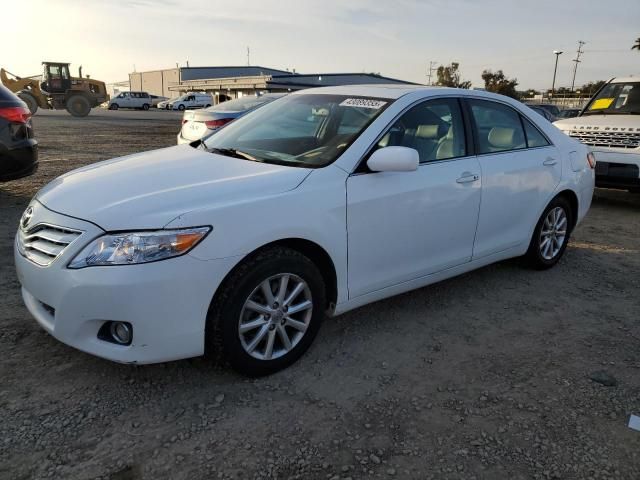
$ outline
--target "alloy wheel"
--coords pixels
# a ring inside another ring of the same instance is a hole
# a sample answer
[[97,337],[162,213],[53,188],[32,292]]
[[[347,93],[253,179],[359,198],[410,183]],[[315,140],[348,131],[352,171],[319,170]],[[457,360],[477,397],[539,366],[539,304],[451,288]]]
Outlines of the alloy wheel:
[[310,288],[306,282],[298,276],[290,273],[281,273],[268,278],[255,288],[246,300],[242,308],[238,324],[238,333],[241,344],[246,353],[259,360],[272,360],[283,356],[290,352],[300,342],[308,328],[312,318],[313,308],[313,301]]
[[555,258],[561,250],[565,241],[567,233],[567,216],[565,210],[561,207],[555,207],[549,211],[545,219],[540,232],[539,245],[540,255],[546,260],[551,260]]

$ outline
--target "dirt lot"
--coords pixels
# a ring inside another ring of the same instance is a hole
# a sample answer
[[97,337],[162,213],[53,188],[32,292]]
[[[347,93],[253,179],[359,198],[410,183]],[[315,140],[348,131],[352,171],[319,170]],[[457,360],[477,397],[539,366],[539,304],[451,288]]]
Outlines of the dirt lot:
[[[148,120],[112,114],[79,120],[65,115],[36,116],[34,123],[41,147],[41,168],[34,177],[0,185],[0,450],[0,478],[112,479],[289,478],[314,479],[374,478],[467,479],[640,479],[640,433],[626,427],[630,413],[640,413],[640,195],[598,190],[589,218],[577,230],[563,261],[549,272],[532,272],[510,260],[458,278],[384,301],[326,321],[313,347],[299,363],[278,375],[251,381],[201,359],[138,367],[110,363],[69,348],[42,331],[22,304],[12,258],[12,240],[20,215],[35,191],[55,176],[79,166],[133,152],[173,145],[179,121],[174,118]],[[601,370],[617,378],[617,386],[604,386],[589,379],[592,373]]]

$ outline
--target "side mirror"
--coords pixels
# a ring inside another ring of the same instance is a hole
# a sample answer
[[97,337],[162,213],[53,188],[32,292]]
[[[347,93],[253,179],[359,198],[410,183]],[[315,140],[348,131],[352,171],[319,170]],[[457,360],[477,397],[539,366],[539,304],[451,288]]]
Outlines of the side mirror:
[[417,170],[419,163],[419,154],[416,149],[400,146],[390,146],[378,149],[371,155],[367,162],[367,166],[373,171],[380,172],[400,172],[413,171]]

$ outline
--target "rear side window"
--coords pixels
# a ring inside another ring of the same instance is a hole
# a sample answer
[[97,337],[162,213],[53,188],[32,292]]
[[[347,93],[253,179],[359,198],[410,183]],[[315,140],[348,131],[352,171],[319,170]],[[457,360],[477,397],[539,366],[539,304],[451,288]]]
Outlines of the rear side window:
[[514,110],[504,105],[490,101],[473,99],[469,101],[473,117],[476,127],[478,153],[483,154],[500,152],[527,148],[526,138],[519,114]]
[[522,116],[522,121],[524,126],[526,137],[527,144],[528,148],[533,148],[546,146],[550,145],[548,141],[542,134],[529,120]]

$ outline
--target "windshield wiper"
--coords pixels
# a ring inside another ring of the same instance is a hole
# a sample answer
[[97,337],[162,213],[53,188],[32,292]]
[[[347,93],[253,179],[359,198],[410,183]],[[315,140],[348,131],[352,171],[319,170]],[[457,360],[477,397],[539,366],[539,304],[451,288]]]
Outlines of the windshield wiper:
[[211,152],[217,153],[222,155],[236,158],[240,158],[258,162],[262,162],[262,160],[255,157],[245,152],[232,148],[217,148],[213,147],[208,150]]

